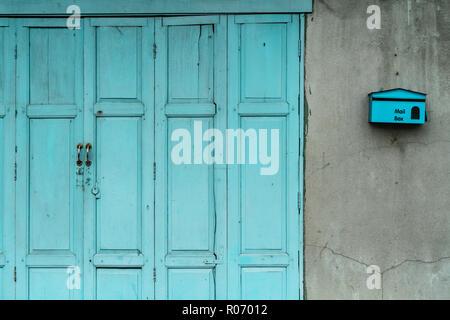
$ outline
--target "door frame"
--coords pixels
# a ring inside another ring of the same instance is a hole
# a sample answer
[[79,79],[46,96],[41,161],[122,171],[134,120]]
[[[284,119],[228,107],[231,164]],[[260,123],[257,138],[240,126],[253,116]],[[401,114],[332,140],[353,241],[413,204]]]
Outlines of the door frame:
[[305,160],[304,153],[306,132],[305,121],[308,117],[307,111],[305,108],[305,57],[306,21],[306,14],[300,14],[299,29],[299,51],[299,123],[299,147],[298,170],[299,178],[298,176],[299,190],[298,196],[299,218],[299,246],[300,250],[299,255],[299,296],[301,300],[305,300],[306,298],[304,254],[305,256],[304,219],[304,204],[306,188],[305,187],[305,177],[304,173],[305,167]]
[[[171,0],[170,3],[164,0],[149,1],[135,0],[77,0],[76,3],[81,9],[82,16],[106,16],[111,15],[118,16],[137,15],[156,16],[175,14],[179,15],[184,14],[213,14],[268,13],[305,13],[312,12],[313,6],[312,0],[298,0],[294,1],[290,0],[237,0],[233,1],[213,0],[191,0],[188,7],[185,0]],[[56,3],[45,0],[3,0],[0,4],[0,16],[5,15],[18,15],[22,16],[35,15],[67,16],[66,9],[70,5],[74,4],[72,0],[64,0]]]

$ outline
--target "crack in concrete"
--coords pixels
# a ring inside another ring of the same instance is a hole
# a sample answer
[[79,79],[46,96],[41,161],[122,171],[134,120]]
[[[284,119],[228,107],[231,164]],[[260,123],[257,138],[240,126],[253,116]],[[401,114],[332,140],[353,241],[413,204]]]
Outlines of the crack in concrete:
[[382,275],[387,272],[391,271],[401,266],[406,263],[410,263],[427,264],[435,264],[446,260],[450,260],[450,256],[442,257],[435,260],[430,261],[418,259],[407,259],[403,261],[398,264],[392,266],[388,268],[381,272]]
[[320,255],[321,257],[323,252],[323,251],[327,250],[331,252],[333,255],[340,256],[349,260],[353,261],[357,263],[365,266],[367,267],[370,265],[351,257],[335,251],[335,250],[329,247],[327,242],[324,246],[322,246],[307,244],[304,246],[309,247],[321,248]]
[[[430,261],[418,259],[406,259],[401,262],[390,267],[380,272],[382,276],[386,273],[400,267],[401,266],[406,263],[430,264],[435,264],[446,260],[450,260],[450,256],[446,256]],[[307,247],[321,248],[320,255],[321,257],[324,250],[329,250],[333,255],[340,256],[347,259],[367,267],[371,265],[359,260],[354,258],[338,252],[328,246],[328,242],[323,246],[309,244],[305,244],[306,248]]]

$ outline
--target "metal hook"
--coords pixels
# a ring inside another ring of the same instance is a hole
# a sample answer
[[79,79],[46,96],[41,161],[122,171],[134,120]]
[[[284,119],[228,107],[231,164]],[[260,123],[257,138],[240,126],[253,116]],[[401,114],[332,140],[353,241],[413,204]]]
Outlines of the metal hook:
[[100,199],[101,198],[100,193],[99,183],[100,182],[96,181],[95,185],[92,187],[91,192],[96,198],[96,199]]

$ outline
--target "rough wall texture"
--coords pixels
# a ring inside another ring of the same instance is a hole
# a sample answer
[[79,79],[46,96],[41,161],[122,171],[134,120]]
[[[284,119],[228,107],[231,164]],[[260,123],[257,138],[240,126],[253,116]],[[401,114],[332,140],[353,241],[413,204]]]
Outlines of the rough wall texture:
[[[314,13],[307,16],[306,63],[306,78],[305,86],[307,105],[305,158],[305,283],[306,299],[450,299],[450,0],[314,0]],[[368,92],[398,87],[429,93],[427,108],[431,115],[431,122],[419,127],[374,126],[368,124]],[[366,285],[367,265],[378,265],[382,272],[382,290],[369,290]],[[366,21],[369,16],[366,12],[369,5],[380,5],[382,17],[381,30],[367,30]]]

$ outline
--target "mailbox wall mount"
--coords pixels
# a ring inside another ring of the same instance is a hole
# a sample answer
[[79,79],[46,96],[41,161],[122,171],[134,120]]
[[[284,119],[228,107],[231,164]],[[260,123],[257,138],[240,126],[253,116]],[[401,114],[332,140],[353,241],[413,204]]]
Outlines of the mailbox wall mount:
[[427,121],[426,106],[426,94],[409,90],[399,88],[390,90],[374,92],[369,94],[369,123],[402,124],[423,124]]

